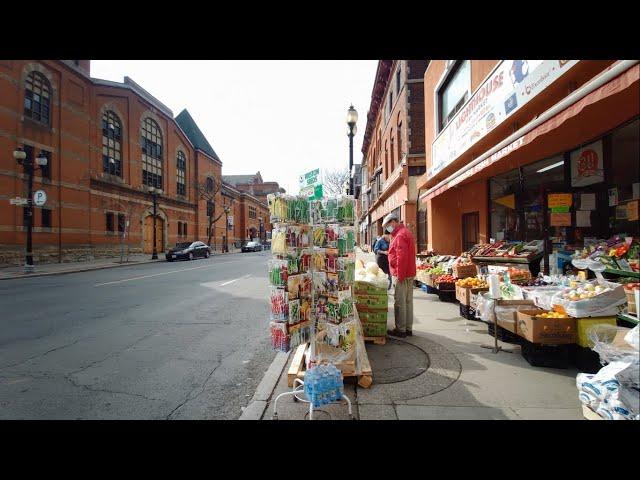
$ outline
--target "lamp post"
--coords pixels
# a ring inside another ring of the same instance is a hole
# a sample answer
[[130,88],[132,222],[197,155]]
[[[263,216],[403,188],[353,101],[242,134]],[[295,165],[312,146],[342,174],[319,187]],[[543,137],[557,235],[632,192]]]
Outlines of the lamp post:
[[353,181],[352,177],[353,159],[353,138],[357,132],[356,124],[358,119],[358,114],[352,104],[349,108],[347,115],[347,119],[349,143],[349,194],[353,196]]
[[157,251],[156,238],[156,228],[157,206],[157,199],[158,195],[162,193],[162,190],[158,189],[154,187],[149,187],[148,190],[152,197],[153,203],[153,250],[151,259],[158,259]]
[[18,164],[23,165],[27,175],[28,185],[27,208],[27,239],[24,270],[24,273],[31,273],[34,271],[32,247],[33,212],[33,179],[34,173],[37,168],[44,169],[48,163],[48,158],[41,152],[34,164],[33,158],[26,158],[26,152],[21,148],[19,148],[12,153]]
[[224,246],[224,250],[227,254],[228,252],[228,236],[229,230],[228,215],[230,211],[230,207],[228,206],[224,206],[225,220],[225,227]]

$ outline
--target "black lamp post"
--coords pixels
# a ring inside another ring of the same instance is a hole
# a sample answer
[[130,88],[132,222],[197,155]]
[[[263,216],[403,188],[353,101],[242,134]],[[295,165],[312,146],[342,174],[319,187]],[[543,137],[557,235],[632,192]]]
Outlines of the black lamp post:
[[225,217],[225,227],[224,246],[224,250],[227,254],[228,252],[228,238],[229,230],[228,215],[230,211],[230,207],[225,205],[224,209]]
[[158,259],[157,251],[156,236],[156,228],[157,206],[157,201],[158,195],[162,193],[162,190],[150,186],[148,190],[152,197],[153,203],[153,250],[151,259]]
[[353,196],[353,180],[352,176],[353,160],[353,138],[357,132],[356,124],[358,119],[358,114],[352,104],[349,108],[347,115],[347,124],[349,128],[348,132],[349,142],[349,194]]
[[42,152],[35,161],[35,165],[33,158],[26,158],[26,153],[23,149],[19,148],[12,153],[18,164],[23,165],[27,175],[28,185],[27,208],[27,238],[24,273],[31,273],[34,271],[32,247],[33,210],[33,179],[34,173],[37,168],[44,169],[48,163],[48,159]]

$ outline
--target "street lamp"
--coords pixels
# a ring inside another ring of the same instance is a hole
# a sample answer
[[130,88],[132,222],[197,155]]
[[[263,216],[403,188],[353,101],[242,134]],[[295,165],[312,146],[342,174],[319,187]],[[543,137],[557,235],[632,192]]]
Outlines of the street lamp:
[[34,173],[36,168],[44,169],[48,163],[48,158],[42,151],[35,161],[35,165],[31,158],[27,159],[26,153],[22,148],[18,148],[13,153],[14,158],[18,164],[23,165],[27,174],[28,184],[27,211],[27,235],[26,256],[24,268],[24,273],[31,273],[34,271],[32,247],[33,212],[33,179]]
[[348,132],[349,142],[349,194],[353,196],[353,180],[351,176],[352,172],[353,162],[353,138],[356,134],[357,130],[356,125],[358,118],[358,114],[352,104],[349,108],[346,121],[349,128]]
[[225,230],[226,230],[224,238],[224,250],[227,254],[228,252],[228,238],[229,230],[228,215],[230,211],[230,207],[228,206],[224,206],[225,220]]
[[153,260],[158,259],[157,251],[156,238],[156,228],[157,206],[157,199],[158,195],[162,193],[162,190],[151,186],[148,188],[148,192],[151,194],[153,201],[153,247],[152,258]]

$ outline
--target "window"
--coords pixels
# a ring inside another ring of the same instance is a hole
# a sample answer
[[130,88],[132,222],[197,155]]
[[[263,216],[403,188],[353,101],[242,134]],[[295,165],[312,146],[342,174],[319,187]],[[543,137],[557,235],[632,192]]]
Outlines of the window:
[[214,209],[214,205],[212,201],[208,200],[210,201],[207,201],[207,217],[209,217],[213,216]]
[[425,173],[426,171],[426,166],[422,165],[420,166],[410,166],[409,169],[409,176],[419,176]]
[[41,73],[33,71],[27,77],[25,86],[24,109],[24,115],[29,118],[47,125],[49,125],[50,117],[50,88],[49,83],[45,76]]
[[388,111],[388,115],[390,115],[393,107],[393,91],[390,91],[389,94],[389,100]]
[[186,195],[186,179],[185,181],[186,173],[186,159],[185,155],[182,151],[178,151],[177,158],[177,195]]
[[206,191],[208,192],[212,192],[214,188],[214,182],[212,178],[210,177],[209,176],[206,180]]
[[114,232],[114,214],[111,212],[107,212],[106,215],[106,228],[107,232]]
[[178,236],[182,236],[182,222],[178,221]]
[[183,232],[183,236],[187,237],[187,223],[185,222],[183,222],[183,226],[182,230]]
[[460,62],[454,67],[446,80],[438,91],[439,123],[440,130],[444,129],[448,123],[462,107],[465,104],[469,97],[471,86],[470,63],[468,59]]
[[142,135],[141,139],[142,153],[143,184],[160,189],[162,188],[162,151],[163,145],[162,134],[158,125],[155,121],[147,117],[142,124]]
[[122,138],[122,125],[117,115],[112,111],[105,111],[102,116],[102,145],[103,167],[103,172],[111,175],[122,176],[122,172],[121,168],[122,162],[121,156],[122,152],[121,144]]
[[249,206],[249,218],[253,218],[253,219],[257,218],[257,212],[255,207]]
[[126,229],[126,218],[125,214],[119,213],[118,214],[118,232],[120,233],[124,233]]
[[399,123],[397,129],[397,135],[398,155],[398,162],[401,163],[402,161],[403,154],[402,147],[402,123]]
[[397,95],[399,95],[401,84],[401,68],[399,63],[396,72],[396,89]]
[[52,167],[51,162],[52,157],[51,152],[41,150],[40,155],[41,155],[47,158],[47,165],[39,167],[41,168],[42,178],[46,179],[51,180],[51,173]]
[[47,209],[41,209],[41,226],[44,228],[50,228],[51,226],[51,210]]
[[392,135],[390,142],[390,170],[388,176],[394,171],[395,167],[395,158],[394,139]]

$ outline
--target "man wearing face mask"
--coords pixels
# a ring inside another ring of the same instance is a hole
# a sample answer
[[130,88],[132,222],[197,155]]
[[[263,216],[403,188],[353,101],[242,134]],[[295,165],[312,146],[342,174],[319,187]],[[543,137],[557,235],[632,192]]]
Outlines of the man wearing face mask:
[[396,214],[392,213],[386,216],[383,221],[383,228],[391,234],[392,238],[388,253],[389,266],[396,283],[394,295],[395,329],[387,331],[389,335],[402,338],[412,335],[413,313],[413,285],[416,274],[416,267],[415,262],[416,254],[414,237],[408,228],[400,222]]

